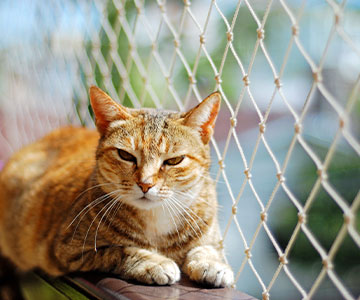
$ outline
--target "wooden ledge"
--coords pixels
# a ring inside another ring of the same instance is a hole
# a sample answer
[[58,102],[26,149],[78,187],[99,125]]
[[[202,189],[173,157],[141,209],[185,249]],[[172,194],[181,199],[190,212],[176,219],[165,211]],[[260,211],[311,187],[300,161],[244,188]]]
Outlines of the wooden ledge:
[[[33,285],[37,280],[37,284],[48,285],[48,288],[60,294],[62,299],[90,299],[119,300],[158,300],[179,299],[188,300],[192,299],[201,300],[217,300],[221,299],[236,300],[255,300],[255,298],[234,289],[226,288],[216,288],[208,289],[197,285],[190,281],[183,274],[180,283],[169,286],[154,286],[144,285],[133,282],[129,282],[119,279],[112,275],[95,273],[75,274],[59,278],[52,278],[39,274],[33,273],[31,280]],[[42,295],[33,295],[27,299],[41,299],[37,297]]]

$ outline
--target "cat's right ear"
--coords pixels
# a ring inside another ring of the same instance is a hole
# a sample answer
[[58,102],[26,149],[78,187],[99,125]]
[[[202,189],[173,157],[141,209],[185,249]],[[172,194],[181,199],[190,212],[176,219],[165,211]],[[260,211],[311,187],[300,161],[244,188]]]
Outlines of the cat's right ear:
[[95,122],[98,130],[101,135],[105,135],[106,132],[112,122],[122,120],[127,120],[133,117],[131,115],[128,111],[127,108],[119,104],[112,100],[110,96],[109,96],[99,88],[95,86],[90,86],[90,99],[91,105],[95,115]]

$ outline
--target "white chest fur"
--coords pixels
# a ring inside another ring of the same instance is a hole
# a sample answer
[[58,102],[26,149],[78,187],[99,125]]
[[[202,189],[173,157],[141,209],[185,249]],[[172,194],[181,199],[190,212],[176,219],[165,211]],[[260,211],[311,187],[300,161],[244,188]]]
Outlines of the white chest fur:
[[181,223],[181,216],[175,214],[175,212],[170,210],[165,207],[160,206],[145,212],[144,213],[145,232],[146,237],[151,241],[155,242],[157,240],[170,233],[176,232]]

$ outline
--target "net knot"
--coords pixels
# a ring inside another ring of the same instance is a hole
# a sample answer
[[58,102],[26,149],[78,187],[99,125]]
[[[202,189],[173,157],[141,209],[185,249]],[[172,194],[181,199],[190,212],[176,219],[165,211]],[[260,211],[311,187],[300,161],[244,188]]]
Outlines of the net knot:
[[321,180],[325,180],[327,179],[327,175],[326,171],[321,168],[318,168],[317,173],[317,174],[320,178]]
[[218,74],[215,76],[215,80],[217,84],[221,84],[222,82],[221,77],[220,79],[220,74]]
[[232,214],[235,215],[237,214],[237,207],[236,206],[232,206]]
[[140,6],[136,6],[137,14],[140,15],[142,14],[142,7]]
[[151,45],[152,51],[155,51],[157,49],[157,45],[154,41]]
[[262,38],[263,40],[265,36],[265,32],[264,29],[260,28],[258,28],[257,31],[257,35],[258,39],[262,40]]
[[339,12],[337,13],[336,13],[334,17],[335,17],[335,25],[338,26],[341,20],[341,16]]
[[327,269],[332,269],[333,267],[333,265],[331,261],[328,257],[327,257],[323,259],[322,262],[322,263],[326,270]]
[[221,169],[224,169],[225,167],[225,165],[223,160],[219,160],[218,163]]
[[250,248],[246,248],[244,252],[245,252],[247,259],[249,259],[253,256],[252,255],[250,251]]
[[341,117],[340,117],[339,122],[339,126],[342,130],[345,126],[345,120]]
[[184,3],[185,7],[190,7],[191,3],[191,1],[189,0],[184,0]]
[[196,84],[196,80],[192,74],[191,75],[190,74],[188,78],[190,83],[192,84]]
[[117,13],[120,17],[124,17],[125,15],[125,8],[123,7],[119,9],[117,9],[116,13],[117,11]]
[[252,176],[250,172],[249,168],[246,168],[244,171],[244,173],[247,179],[250,179]]
[[206,39],[205,38],[204,34],[201,34],[200,37],[200,44],[205,44]]
[[282,265],[284,265],[288,264],[288,261],[285,255],[284,254],[280,256],[279,255],[279,260]]
[[221,239],[218,244],[219,244],[219,249],[223,249],[224,247],[223,240]]
[[261,135],[262,133],[263,135],[266,129],[266,125],[262,122],[260,124],[259,122],[259,127]]
[[313,77],[315,82],[317,82],[317,83],[322,81],[322,75],[320,71],[316,72],[313,72]]
[[278,78],[275,78],[274,82],[277,88],[280,89],[282,85],[281,80],[280,82],[280,78],[276,77]]
[[276,176],[279,182],[282,183],[285,181],[285,178],[282,174],[282,172],[280,172],[276,174]]
[[161,0],[160,2],[159,0],[158,5],[160,9],[161,13],[166,13],[166,9],[164,4]]
[[296,26],[295,24],[291,27],[292,31],[292,35],[294,36],[298,36],[299,32],[299,28],[297,24]]
[[170,76],[166,76],[165,78],[167,82],[168,85],[172,85],[172,81]]
[[232,31],[228,31],[226,34],[227,36],[227,40],[230,42],[234,41],[233,40],[233,32]]
[[237,119],[235,117],[231,117],[233,118],[230,118],[230,123],[232,127],[236,127],[237,123]]
[[267,220],[267,213],[263,211],[260,213],[260,218],[262,222],[268,221]]
[[351,211],[346,212],[348,213],[344,213],[343,218],[344,216],[344,223],[348,225],[352,223],[353,219],[353,213],[352,215]]
[[247,74],[243,77],[242,81],[243,79],[245,86],[249,86],[250,82],[250,81]]
[[174,40],[174,44],[175,48],[179,48],[180,46],[180,42],[178,38],[175,38]]
[[302,130],[302,125],[300,123],[296,122],[294,126],[295,130],[296,135],[297,134],[300,134]]
[[298,215],[298,220],[300,224],[305,224],[306,222],[306,214],[303,212],[299,212]]
[[269,294],[268,292],[263,292],[262,295],[262,300],[269,300],[270,295]]

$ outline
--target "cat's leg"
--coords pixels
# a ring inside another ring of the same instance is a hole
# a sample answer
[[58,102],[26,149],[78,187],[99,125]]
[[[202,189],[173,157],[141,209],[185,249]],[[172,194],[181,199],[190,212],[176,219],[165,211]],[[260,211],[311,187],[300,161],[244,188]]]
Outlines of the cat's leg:
[[166,285],[176,283],[180,278],[180,271],[178,265],[172,260],[158,253],[137,247],[119,247],[113,246],[100,248],[96,251],[90,250],[70,256],[67,255],[63,252],[57,254],[58,258],[63,261],[62,265],[68,267],[68,271],[90,271],[95,270],[117,274],[124,279],[128,279],[150,284]]
[[124,258],[120,268],[121,277],[125,279],[132,279],[149,284],[157,284],[161,285],[172,284],[180,280],[180,270],[176,263],[172,260],[160,254],[147,250],[134,247],[128,247],[124,249]]
[[184,273],[188,275],[191,280],[211,286],[216,287],[228,287],[232,285],[234,281],[234,277],[233,273],[231,269],[228,265],[223,262],[221,255],[213,246],[199,246],[194,248],[187,253],[186,259],[183,265],[182,269]]

